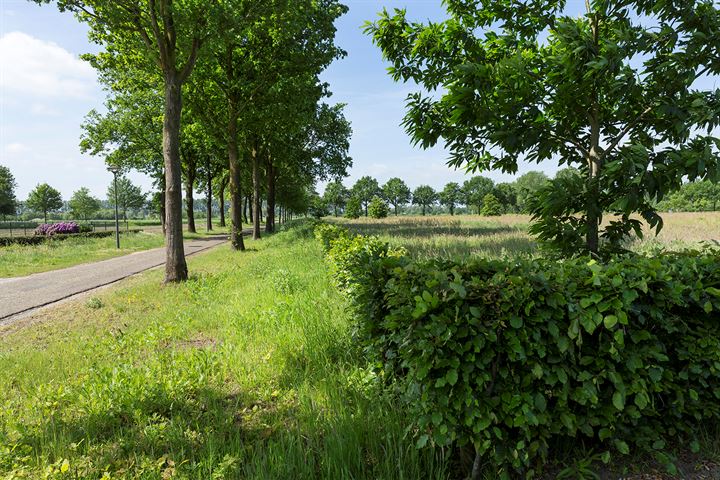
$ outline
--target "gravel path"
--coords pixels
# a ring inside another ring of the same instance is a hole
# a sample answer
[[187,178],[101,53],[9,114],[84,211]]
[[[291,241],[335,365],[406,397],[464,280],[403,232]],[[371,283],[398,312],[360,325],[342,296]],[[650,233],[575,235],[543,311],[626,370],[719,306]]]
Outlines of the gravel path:
[[[0,326],[11,323],[12,317],[118,281],[133,275],[164,264],[165,260],[165,247],[131,254],[99,262],[84,264],[64,269],[30,275],[25,277],[0,279]],[[218,236],[205,239],[185,241],[185,250],[186,256],[192,255],[227,242],[227,236]]]

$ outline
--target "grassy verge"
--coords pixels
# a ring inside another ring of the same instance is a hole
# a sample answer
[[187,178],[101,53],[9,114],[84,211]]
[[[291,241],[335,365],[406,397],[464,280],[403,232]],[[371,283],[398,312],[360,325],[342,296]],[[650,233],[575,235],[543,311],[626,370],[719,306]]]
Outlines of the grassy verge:
[[417,451],[405,432],[406,414],[396,401],[379,390],[352,341],[345,303],[330,283],[316,241],[285,234],[258,242],[248,241],[249,251],[240,255],[221,248],[189,260],[193,278],[184,285],[159,288],[162,271],[149,272],[83,303],[67,304],[29,320],[27,324],[0,331],[0,473],[11,478],[136,479],[178,478],[187,479],[382,479],[450,478],[441,450]]

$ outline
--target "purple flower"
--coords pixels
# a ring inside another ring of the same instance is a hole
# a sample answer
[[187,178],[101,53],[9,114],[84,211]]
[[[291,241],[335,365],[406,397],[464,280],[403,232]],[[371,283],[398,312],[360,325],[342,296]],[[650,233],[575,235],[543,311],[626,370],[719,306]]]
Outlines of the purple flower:
[[74,222],[61,222],[54,224],[42,224],[37,227],[35,231],[35,235],[40,236],[51,236],[57,234],[75,234],[80,233],[80,228],[78,224]]

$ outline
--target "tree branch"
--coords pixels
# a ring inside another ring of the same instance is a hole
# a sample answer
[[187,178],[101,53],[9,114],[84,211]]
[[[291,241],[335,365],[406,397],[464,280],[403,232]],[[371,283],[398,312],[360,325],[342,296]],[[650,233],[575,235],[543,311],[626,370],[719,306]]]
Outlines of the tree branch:
[[642,112],[632,121],[625,126],[619,133],[610,143],[608,147],[603,151],[599,157],[600,162],[614,149],[615,149],[622,140],[637,124],[644,116],[652,110],[653,106],[649,106]]

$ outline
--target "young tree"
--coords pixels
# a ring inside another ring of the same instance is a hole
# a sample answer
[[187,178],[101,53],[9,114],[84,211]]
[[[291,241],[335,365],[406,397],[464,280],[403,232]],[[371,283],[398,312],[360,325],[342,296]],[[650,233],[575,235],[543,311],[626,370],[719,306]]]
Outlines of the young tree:
[[379,219],[388,217],[388,207],[384,200],[378,196],[374,196],[368,207],[368,213],[371,218]]
[[92,196],[88,188],[83,187],[74,193],[69,201],[69,207],[72,214],[75,218],[81,218],[87,221],[90,218],[98,212],[101,208],[101,204],[100,200]]
[[48,219],[48,213],[59,210],[63,207],[63,201],[60,192],[46,183],[37,185],[35,189],[30,192],[26,205],[31,210],[37,212],[42,212],[44,217],[44,222],[47,223]]
[[422,215],[424,216],[426,213],[426,209],[433,205],[437,200],[438,197],[437,194],[433,188],[427,185],[421,185],[414,190],[412,197],[412,203],[415,205],[420,205],[422,208]]
[[517,191],[514,183],[500,183],[495,186],[492,193],[498,200],[503,207],[503,212],[508,213],[517,212]]
[[441,204],[447,206],[451,215],[454,215],[456,205],[461,202],[462,194],[462,190],[459,184],[454,182],[450,182],[444,187],[443,191],[440,192],[438,196]]
[[699,78],[720,74],[717,52],[720,48],[720,16],[716,2],[705,0],[662,1],[646,0],[620,0],[586,1],[583,14],[575,16],[564,7],[577,4],[559,0],[539,0],[528,3],[504,1],[447,0],[448,19],[440,23],[409,23],[403,10],[382,13],[380,19],[366,28],[392,65],[391,74],[395,80],[414,81],[427,91],[410,94],[405,126],[415,142],[428,149],[442,139],[451,153],[450,164],[480,171],[494,169],[515,174],[520,159],[535,162],[555,161],[577,167],[584,176],[580,182],[557,180],[543,191],[543,199],[533,211],[537,222],[533,229],[541,238],[560,248],[570,232],[579,240],[581,250],[598,253],[603,212],[609,212],[619,217],[602,227],[602,237],[613,247],[632,231],[641,235],[641,221],[630,216],[637,212],[651,226],[659,230],[663,224],[653,204],[680,187],[684,177],[717,179],[720,174],[717,151],[720,141],[712,135],[720,114],[720,98],[714,90],[696,83]]
[[349,191],[338,179],[327,184],[323,197],[327,205],[333,209],[334,216],[338,217],[340,209],[344,208],[345,205],[349,196]]
[[396,216],[399,214],[399,207],[403,206],[411,201],[411,192],[410,190],[402,179],[396,177],[388,180],[388,181],[382,188],[383,198],[392,205]]
[[[145,204],[147,195],[142,192],[141,187],[134,185],[126,176],[120,176],[117,181],[117,204],[123,218],[127,223],[128,219],[127,214],[129,210],[142,208]],[[107,192],[107,199],[110,204],[115,205],[115,182],[111,182]]]
[[16,183],[13,176],[8,168],[0,165],[0,215],[2,215],[3,219],[8,215],[15,215],[17,207],[17,201],[15,193]]
[[472,206],[476,207],[478,214],[482,208],[483,197],[493,191],[494,184],[491,179],[480,176],[475,176],[463,183],[462,190],[463,203],[469,207]]
[[502,206],[496,197],[491,193],[487,193],[483,199],[483,206],[480,215],[487,216],[497,216],[501,215],[503,210]]
[[373,197],[382,193],[377,180],[369,176],[365,176],[360,178],[351,189],[351,195],[355,198],[359,200],[366,216],[368,216],[368,206]]
[[355,219],[359,218],[362,214],[362,208],[361,201],[357,197],[351,196],[348,201],[346,205],[345,212],[345,218]]

